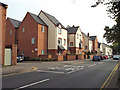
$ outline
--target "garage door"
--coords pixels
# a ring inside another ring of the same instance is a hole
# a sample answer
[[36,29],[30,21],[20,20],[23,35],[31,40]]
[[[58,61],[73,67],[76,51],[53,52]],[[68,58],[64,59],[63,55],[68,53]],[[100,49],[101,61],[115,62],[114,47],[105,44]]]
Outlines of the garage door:
[[12,62],[11,55],[11,49],[5,49],[5,59],[4,64],[5,66],[10,65],[11,65],[11,60]]

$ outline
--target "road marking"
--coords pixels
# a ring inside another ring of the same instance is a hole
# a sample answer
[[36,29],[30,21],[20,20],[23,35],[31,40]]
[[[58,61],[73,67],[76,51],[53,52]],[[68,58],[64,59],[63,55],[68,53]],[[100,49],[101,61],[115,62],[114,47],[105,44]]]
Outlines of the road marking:
[[53,73],[64,74],[64,72],[53,71],[49,71],[41,70],[35,70],[39,72],[44,72]]
[[50,78],[46,79],[33,83],[20,87],[16,89],[13,90],[17,90],[25,88],[38,84],[45,82],[51,79],[48,79]]
[[5,75],[0,76],[1,77],[5,77],[14,75],[26,73],[36,71],[38,69],[36,67],[32,67],[33,70],[22,72],[18,73],[14,73]]
[[96,65],[97,64],[92,64],[94,65],[90,65],[87,67],[92,67]]
[[103,87],[104,89],[106,85],[107,86],[108,83],[113,76],[117,70],[118,68],[118,63],[110,74],[109,76],[103,84],[101,88],[99,89],[102,90]]
[[81,69],[71,71],[65,74],[70,74],[76,72],[77,71],[79,71],[85,68],[81,68]]
[[104,62],[101,62],[97,64],[102,64]]

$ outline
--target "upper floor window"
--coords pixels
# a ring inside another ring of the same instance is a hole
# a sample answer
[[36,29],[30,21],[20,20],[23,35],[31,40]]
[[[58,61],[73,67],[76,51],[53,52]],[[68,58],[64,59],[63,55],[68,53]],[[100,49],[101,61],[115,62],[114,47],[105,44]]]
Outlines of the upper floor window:
[[45,32],[45,29],[43,25],[41,28],[42,32]]
[[85,49],[87,49],[87,46],[85,46]]
[[67,35],[67,38],[69,38],[69,35]]
[[23,32],[25,32],[25,29],[23,27]]
[[12,30],[10,30],[10,35],[12,35]]
[[32,38],[31,41],[32,44],[35,44],[35,38]]
[[77,33],[77,39],[79,39],[79,35]]
[[70,46],[73,46],[73,42],[70,42]]
[[64,39],[64,45],[66,45],[66,39]]
[[61,34],[62,32],[62,30],[59,26],[58,31],[58,33]]
[[58,45],[62,45],[62,39],[58,39]]

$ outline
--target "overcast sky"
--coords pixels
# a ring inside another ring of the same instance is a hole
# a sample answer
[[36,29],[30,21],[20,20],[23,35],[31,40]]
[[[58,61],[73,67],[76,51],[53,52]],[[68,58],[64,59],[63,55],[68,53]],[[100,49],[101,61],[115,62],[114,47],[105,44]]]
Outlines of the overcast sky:
[[103,34],[105,33],[104,28],[107,25],[111,27],[115,24],[114,20],[110,19],[107,14],[106,10],[106,6],[100,5],[96,8],[91,8],[91,4],[92,6],[95,2],[95,0],[1,0],[1,2],[7,4],[8,6],[7,13],[7,17],[8,17],[22,21],[25,16],[27,12],[30,12],[38,15],[41,10],[42,10],[52,15],[58,19],[65,27],[68,25],[73,26],[71,25],[79,26],[83,32],[87,34],[89,31],[90,35],[90,36],[97,35],[98,37],[99,42],[103,42],[104,41],[106,43],[104,39],[103,41]]

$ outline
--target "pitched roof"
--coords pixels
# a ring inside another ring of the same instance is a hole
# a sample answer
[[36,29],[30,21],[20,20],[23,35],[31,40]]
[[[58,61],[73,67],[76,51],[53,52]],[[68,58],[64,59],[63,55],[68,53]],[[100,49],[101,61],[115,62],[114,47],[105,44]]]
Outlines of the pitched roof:
[[28,12],[37,23],[43,25],[47,26],[45,22],[38,16],[32,13]]
[[15,28],[19,28],[19,26],[21,23],[22,22],[11,18],[9,18],[10,22],[12,23]]
[[59,24],[63,27],[61,28],[65,28],[55,17],[43,11],[40,12],[42,12],[49,18],[52,23],[54,23],[57,27]]
[[67,28],[68,33],[71,34],[75,34],[77,31],[79,27],[80,26],[76,27],[73,27]]
[[90,41],[91,39],[91,38],[87,36],[83,31],[82,34],[82,35],[89,39]]
[[0,6],[3,6],[6,10],[8,6],[8,5],[5,4],[0,2]]
[[96,37],[97,36],[90,36],[91,40],[94,41],[95,41]]

